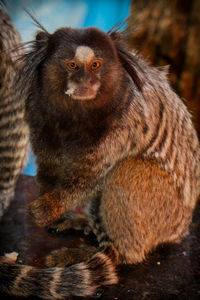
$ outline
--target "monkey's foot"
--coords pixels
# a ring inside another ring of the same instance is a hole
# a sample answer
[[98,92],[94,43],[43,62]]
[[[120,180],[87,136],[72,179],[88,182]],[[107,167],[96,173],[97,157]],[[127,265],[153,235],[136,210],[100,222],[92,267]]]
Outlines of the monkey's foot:
[[85,247],[75,248],[63,248],[56,250],[52,251],[50,255],[46,256],[45,264],[49,267],[55,267],[55,266],[59,267],[63,267],[85,261],[91,258],[98,250],[96,247],[84,246]]
[[89,227],[87,219],[85,214],[83,214],[75,212],[66,212],[68,213],[64,213],[62,217],[60,219],[49,226],[48,225],[48,229],[53,230],[57,232],[61,232],[68,229],[83,230],[86,235],[90,233],[91,232],[91,228]]
[[42,196],[38,198],[34,201],[33,202],[30,208],[30,213],[31,215],[34,219],[37,225],[41,227],[46,226],[50,224],[59,219],[62,214],[64,213],[66,208],[65,203],[63,200],[59,199],[58,195],[54,193],[47,193]]

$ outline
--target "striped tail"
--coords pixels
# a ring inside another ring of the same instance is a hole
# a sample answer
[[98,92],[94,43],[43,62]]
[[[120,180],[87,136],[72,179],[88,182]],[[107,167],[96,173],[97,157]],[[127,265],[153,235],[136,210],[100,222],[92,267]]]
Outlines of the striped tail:
[[96,253],[90,260],[83,262],[64,268],[58,268],[58,267],[42,269],[37,269],[34,267],[16,264],[6,257],[0,257],[0,290],[8,294],[22,297],[33,296],[37,296],[43,299],[64,299],[69,296],[93,296],[97,290],[101,286],[115,284],[118,282],[118,278],[115,267],[118,262],[118,254],[116,250],[113,246],[109,246]]

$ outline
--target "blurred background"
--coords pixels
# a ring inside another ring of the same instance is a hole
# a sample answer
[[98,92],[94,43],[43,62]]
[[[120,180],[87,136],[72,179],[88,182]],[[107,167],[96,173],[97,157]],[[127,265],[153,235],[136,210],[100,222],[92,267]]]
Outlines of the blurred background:
[[[83,27],[94,26],[106,31],[107,31],[117,23],[122,21],[129,16],[131,3],[131,0],[58,0],[7,0],[8,5],[7,10],[12,19],[15,26],[20,34],[23,41],[29,41],[33,39],[37,30],[31,19],[23,9],[24,8],[31,12],[32,15],[36,17],[39,22],[46,28],[48,32],[53,33],[57,28],[69,26],[72,27]],[[36,175],[36,168],[33,154],[31,152],[27,166],[23,171],[24,174],[32,175]]]

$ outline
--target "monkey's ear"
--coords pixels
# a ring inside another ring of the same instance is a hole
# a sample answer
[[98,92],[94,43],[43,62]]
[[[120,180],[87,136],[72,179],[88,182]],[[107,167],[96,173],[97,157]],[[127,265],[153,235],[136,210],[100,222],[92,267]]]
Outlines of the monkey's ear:
[[41,31],[37,33],[36,36],[36,40],[39,41],[47,41],[49,37],[49,34],[47,32]]
[[50,34],[47,32],[43,31],[39,31],[36,35],[35,40],[35,49],[39,49],[37,50],[42,51],[42,52],[44,56],[47,51],[48,43],[49,37],[50,39]]

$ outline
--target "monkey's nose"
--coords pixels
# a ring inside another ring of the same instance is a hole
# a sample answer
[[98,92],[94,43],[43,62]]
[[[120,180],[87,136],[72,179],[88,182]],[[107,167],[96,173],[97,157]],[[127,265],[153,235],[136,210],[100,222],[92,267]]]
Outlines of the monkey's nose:
[[91,85],[92,81],[92,80],[91,76],[82,76],[75,78],[74,81],[79,84],[82,84],[84,86]]

